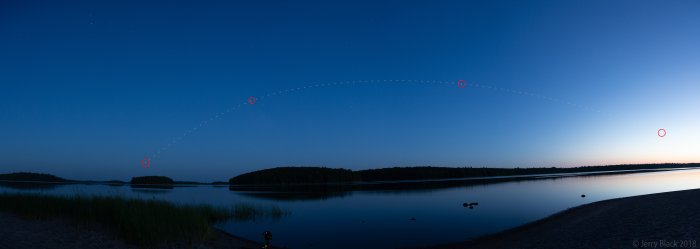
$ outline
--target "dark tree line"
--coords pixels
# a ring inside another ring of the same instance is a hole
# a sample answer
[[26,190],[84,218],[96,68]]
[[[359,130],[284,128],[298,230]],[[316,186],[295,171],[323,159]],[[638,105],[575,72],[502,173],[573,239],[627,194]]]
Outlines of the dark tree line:
[[67,182],[67,180],[50,174],[34,173],[22,172],[17,173],[0,174],[0,180],[5,181],[27,181],[48,182]]
[[132,177],[131,181],[129,182],[133,185],[146,184],[169,185],[173,185],[175,183],[174,182],[171,178],[163,176],[144,176],[140,177]]
[[242,174],[238,176],[234,177],[229,180],[229,184],[295,184],[318,183],[352,182],[360,179],[355,179],[355,175],[352,170],[344,169],[338,169],[322,167],[277,167],[279,168],[266,169]]
[[566,168],[558,168],[554,167],[548,168],[476,168],[468,167],[460,168],[438,167],[397,167],[354,171],[347,169],[338,169],[322,167],[283,167],[267,169],[245,173],[230,179],[228,183],[236,185],[267,184],[279,184],[283,185],[294,184],[318,184],[387,181],[443,179],[477,177],[512,176],[542,174],[584,173],[589,172],[631,170],[643,170],[666,169],[684,167],[700,167],[700,164],[630,164],[628,165],[589,166]]

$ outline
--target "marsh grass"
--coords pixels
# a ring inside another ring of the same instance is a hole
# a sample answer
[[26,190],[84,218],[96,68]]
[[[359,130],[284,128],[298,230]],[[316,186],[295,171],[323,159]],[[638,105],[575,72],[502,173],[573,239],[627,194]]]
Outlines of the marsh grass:
[[1,193],[0,198],[0,210],[12,212],[28,218],[45,219],[58,217],[67,218],[83,224],[99,223],[111,229],[125,240],[138,246],[147,248],[162,244],[185,242],[190,244],[205,240],[211,235],[211,224],[228,219],[241,220],[252,220],[263,217],[279,218],[290,213],[275,206],[267,208],[248,204],[237,204],[229,208],[222,207],[218,208],[207,205],[196,205],[174,204],[166,201],[154,200],[131,199],[117,196],[86,196],[82,195],[66,196],[51,196],[35,194],[17,194]]

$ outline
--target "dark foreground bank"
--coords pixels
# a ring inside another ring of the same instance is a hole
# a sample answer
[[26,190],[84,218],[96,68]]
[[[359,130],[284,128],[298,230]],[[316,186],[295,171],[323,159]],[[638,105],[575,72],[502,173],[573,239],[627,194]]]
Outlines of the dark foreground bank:
[[499,233],[460,243],[433,247],[436,248],[698,248],[700,239],[700,189],[689,190],[645,195],[601,201],[573,208],[529,224]]
[[[69,219],[62,218],[44,219],[28,219],[12,213],[0,212],[0,235],[0,248],[12,249],[16,248],[29,249],[62,249],[66,248],[85,249],[104,249],[108,248],[119,249],[139,249],[140,247],[126,242],[107,227],[97,224],[81,224]],[[148,248],[188,249],[192,248],[203,249],[256,249],[261,248],[261,244],[227,234],[217,230],[213,230],[206,240],[191,244],[182,241],[156,245]]]
[[131,199],[116,197],[52,196],[29,194],[0,194],[0,249],[9,248],[186,248],[260,248],[260,244],[242,239],[222,232],[212,227],[215,222],[227,219],[247,219],[255,216],[268,215],[266,210],[259,210],[252,206],[238,205],[229,209],[219,208],[203,205],[178,205],[162,201]]

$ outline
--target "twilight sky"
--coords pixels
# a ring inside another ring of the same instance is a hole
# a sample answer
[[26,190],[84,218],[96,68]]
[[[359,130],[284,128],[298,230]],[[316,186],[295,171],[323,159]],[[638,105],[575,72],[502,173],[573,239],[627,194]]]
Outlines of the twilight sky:
[[[278,166],[301,165],[340,167],[356,169],[417,165],[511,167],[600,165],[605,163],[700,162],[700,1],[561,1],[85,1],[3,1],[0,5],[0,173],[19,171],[46,172],[73,179],[125,180],[138,175],[166,175],[179,180],[220,181],[251,170]],[[142,158],[151,157],[151,168],[142,169]],[[455,84],[460,78],[469,82],[464,89]],[[251,95],[258,99],[254,105],[244,104]],[[668,132],[662,139],[656,134],[661,127]]]

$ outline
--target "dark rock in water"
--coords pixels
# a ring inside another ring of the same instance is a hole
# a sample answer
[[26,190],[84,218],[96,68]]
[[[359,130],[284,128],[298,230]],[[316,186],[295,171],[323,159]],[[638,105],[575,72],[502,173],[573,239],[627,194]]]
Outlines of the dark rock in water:
[[413,221],[416,221],[416,218],[412,218],[409,220]]
[[464,202],[466,203],[463,203],[463,207],[470,207],[478,205],[478,202],[468,203]]
[[587,196],[584,194],[582,194],[581,197],[584,198]]

